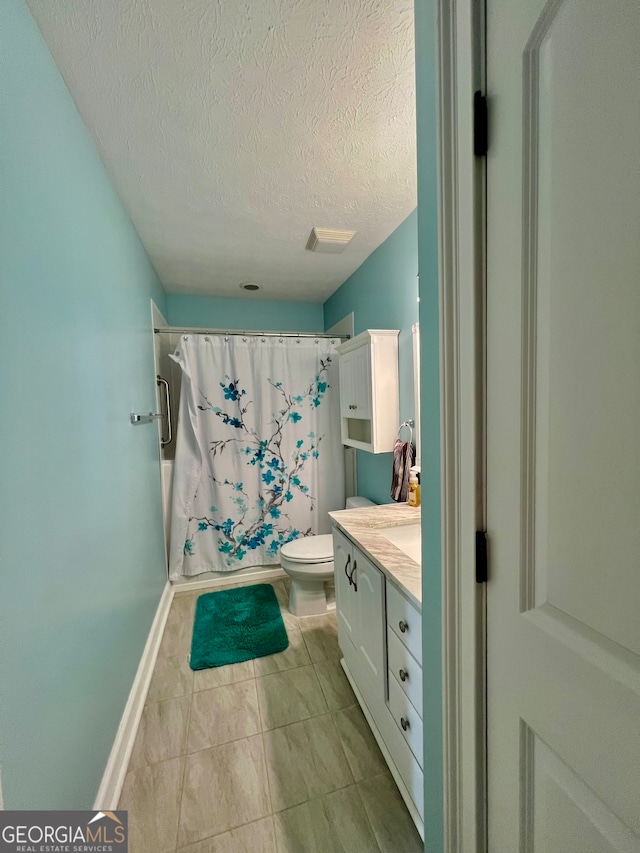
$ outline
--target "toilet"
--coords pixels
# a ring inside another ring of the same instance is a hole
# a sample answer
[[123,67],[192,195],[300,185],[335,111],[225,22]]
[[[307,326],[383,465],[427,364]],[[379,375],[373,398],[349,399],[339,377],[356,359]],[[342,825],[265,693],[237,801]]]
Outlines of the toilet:
[[[322,614],[327,611],[326,583],[333,580],[334,573],[333,552],[333,538],[330,533],[299,538],[288,543],[281,548],[280,555],[281,567],[291,578],[291,587],[289,601],[289,608],[292,614],[298,617]],[[368,499],[357,496],[346,499],[346,509],[350,509],[374,505]]]

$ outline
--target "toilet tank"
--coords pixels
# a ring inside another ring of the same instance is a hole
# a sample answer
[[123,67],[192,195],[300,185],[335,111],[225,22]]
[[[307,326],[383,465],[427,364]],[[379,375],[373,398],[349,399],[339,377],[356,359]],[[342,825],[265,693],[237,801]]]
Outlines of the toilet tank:
[[350,509],[363,507],[376,505],[372,501],[360,496],[353,496],[346,499],[346,509]]

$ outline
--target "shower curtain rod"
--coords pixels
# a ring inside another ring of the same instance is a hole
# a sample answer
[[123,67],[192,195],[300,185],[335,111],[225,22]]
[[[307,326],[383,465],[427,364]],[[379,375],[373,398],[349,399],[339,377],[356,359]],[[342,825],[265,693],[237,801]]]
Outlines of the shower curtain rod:
[[216,329],[208,330],[170,327],[154,328],[154,333],[206,335],[247,336],[255,336],[259,337],[274,336],[274,337],[311,338],[345,339],[351,337],[348,335],[341,335],[325,333],[305,333],[283,332],[271,332],[249,331]]

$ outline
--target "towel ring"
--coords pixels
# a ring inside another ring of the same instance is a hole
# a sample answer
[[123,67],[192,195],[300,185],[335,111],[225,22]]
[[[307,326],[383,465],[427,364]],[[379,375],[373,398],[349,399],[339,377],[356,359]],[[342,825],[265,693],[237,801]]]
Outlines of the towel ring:
[[413,444],[413,428],[415,423],[413,419],[409,419],[409,420],[402,422],[399,427],[397,435],[398,439],[400,439],[400,435],[403,428],[408,428],[410,432],[410,437],[409,441]]

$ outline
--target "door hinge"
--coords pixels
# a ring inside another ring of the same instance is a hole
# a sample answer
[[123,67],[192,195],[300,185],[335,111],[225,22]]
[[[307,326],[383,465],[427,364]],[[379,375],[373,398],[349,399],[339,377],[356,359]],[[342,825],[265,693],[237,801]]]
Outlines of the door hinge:
[[474,155],[480,157],[486,156],[488,149],[488,122],[487,99],[479,90],[474,93],[474,114],[473,118],[474,126]]
[[476,583],[486,583],[488,578],[487,538],[485,531],[476,531]]

